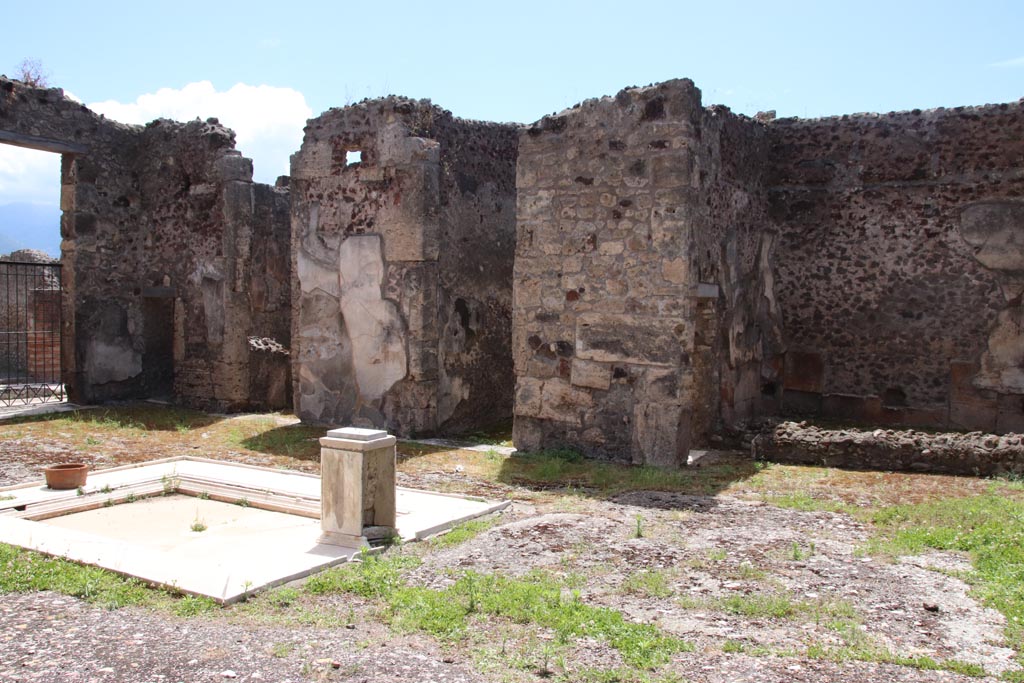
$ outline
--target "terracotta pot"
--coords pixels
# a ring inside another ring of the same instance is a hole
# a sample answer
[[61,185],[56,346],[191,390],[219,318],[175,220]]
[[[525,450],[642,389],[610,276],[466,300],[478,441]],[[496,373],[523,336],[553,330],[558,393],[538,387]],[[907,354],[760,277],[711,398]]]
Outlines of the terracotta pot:
[[56,465],[44,468],[45,475],[47,486],[52,489],[75,489],[84,486],[87,479],[88,469],[88,465],[81,463],[69,463]]

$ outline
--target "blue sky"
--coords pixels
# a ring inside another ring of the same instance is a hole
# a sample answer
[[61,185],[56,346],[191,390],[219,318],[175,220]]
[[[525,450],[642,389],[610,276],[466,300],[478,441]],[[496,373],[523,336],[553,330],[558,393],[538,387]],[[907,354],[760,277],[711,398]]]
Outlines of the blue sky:
[[[88,104],[106,103],[107,116],[142,117],[169,110],[175,116],[215,115],[239,130],[239,149],[256,160],[257,179],[270,180],[287,169],[287,154],[297,148],[303,119],[333,106],[391,93],[428,98],[462,117],[527,123],[586,98],[613,94],[622,87],[690,76],[703,91],[705,104],[724,104],[743,114],[774,108],[780,116],[809,116],[1015,101],[1024,95],[1024,1],[1016,1],[844,2],[756,2],[562,1],[499,3],[435,2],[114,2],[79,2],[7,3],[0,71],[12,75],[23,58],[40,59],[52,81]],[[0,204],[33,195],[25,182],[6,182],[0,157]],[[265,86],[262,96],[250,89],[226,96],[236,85]],[[140,98],[169,88],[144,106]],[[210,87],[188,91],[187,86],[206,81]]]

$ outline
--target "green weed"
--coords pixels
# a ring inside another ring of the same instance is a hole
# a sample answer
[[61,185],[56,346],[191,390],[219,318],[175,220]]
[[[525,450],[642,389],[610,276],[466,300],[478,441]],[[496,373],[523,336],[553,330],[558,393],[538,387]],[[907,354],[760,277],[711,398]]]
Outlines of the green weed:
[[50,590],[85,599],[108,608],[117,608],[129,605],[145,604],[151,600],[150,591],[138,580],[126,579],[105,570],[76,564],[59,558],[51,558],[0,543],[0,593]]
[[216,610],[219,606],[212,599],[204,597],[190,595],[186,595],[173,603],[172,611],[179,616],[186,617],[195,616]]
[[1007,620],[1007,638],[1016,651],[1024,650],[1024,502],[992,493],[979,496],[889,507],[876,512],[873,518],[880,531],[880,536],[869,547],[870,551],[897,554],[914,554],[929,549],[964,552],[969,554],[974,568],[972,579],[974,593],[986,604],[1002,612]]
[[292,653],[295,648],[294,643],[286,642],[279,642],[272,645],[271,650],[271,654],[273,657],[281,659],[286,658]]
[[397,554],[391,557],[367,556],[360,562],[336,568],[312,577],[305,588],[312,593],[349,592],[368,598],[380,599],[387,605],[387,619],[399,630],[421,630],[445,639],[460,639],[466,635],[468,614],[494,615],[521,624],[531,624],[553,630],[557,643],[564,645],[585,637],[604,639],[619,652],[628,665],[643,669],[658,666],[668,661],[673,653],[692,650],[692,645],[662,632],[654,625],[629,622],[618,611],[584,604],[575,591],[566,596],[563,585],[548,575],[536,573],[523,578],[515,578],[466,572],[449,588],[438,590],[406,585],[401,579],[401,571],[418,563],[417,559]]
[[457,525],[447,532],[431,539],[430,544],[435,547],[440,548],[455,546],[465,542],[471,539],[494,526],[497,522],[497,518],[491,518],[489,519],[481,519],[471,520]]
[[765,502],[780,507],[803,511],[819,511],[855,513],[857,509],[840,501],[819,498],[815,498],[803,492],[769,496],[765,497]]
[[645,570],[637,572],[631,572],[623,582],[622,589],[625,593],[654,598],[665,598],[671,596],[672,590],[665,572],[661,570]]
[[924,670],[943,670],[973,677],[986,677],[985,669],[978,665],[953,659],[940,661],[927,656],[907,656],[894,653],[886,649],[867,644],[862,646],[852,647],[829,648],[819,644],[811,644],[806,651],[806,656],[812,659],[820,659],[839,662],[846,661],[861,661],[890,664]]

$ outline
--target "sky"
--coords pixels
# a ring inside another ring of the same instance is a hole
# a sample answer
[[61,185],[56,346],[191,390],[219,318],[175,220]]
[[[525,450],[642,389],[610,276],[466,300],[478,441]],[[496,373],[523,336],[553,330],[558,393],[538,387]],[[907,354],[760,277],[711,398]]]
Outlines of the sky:
[[[1024,93],[1024,0],[830,1],[632,0],[628,2],[557,0],[506,2],[386,2],[169,2],[49,0],[43,14],[34,2],[8,3],[3,12],[5,29],[0,49],[0,73],[14,76],[23,58],[40,60],[52,84],[111,118],[139,124],[160,116],[182,119],[215,116],[237,131],[237,148],[254,159],[255,179],[268,183],[288,171],[288,156],[300,146],[304,120],[329,108],[389,94],[428,99],[464,118],[527,123],[591,97],[611,95],[624,87],[688,76],[702,90],[704,104],[723,104],[742,114],[775,109],[779,116],[806,117],[1017,101]],[[55,155],[22,152],[0,145],[0,206],[16,202],[57,205],[59,167]]]

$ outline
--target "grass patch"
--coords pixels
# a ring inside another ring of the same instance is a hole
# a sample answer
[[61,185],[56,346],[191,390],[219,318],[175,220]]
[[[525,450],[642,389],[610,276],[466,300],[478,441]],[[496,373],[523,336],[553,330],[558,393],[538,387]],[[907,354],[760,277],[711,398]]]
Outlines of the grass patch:
[[856,628],[859,617],[851,604],[844,600],[821,599],[815,600],[798,600],[786,592],[774,592],[770,593],[749,593],[735,594],[718,598],[695,598],[688,596],[682,596],[675,601],[682,609],[692,609],[715,610],[749,618],[780,619],[803,619],[826,624],[838,631],[848,630],[852,633],[860,633],[852,630]]
[[817,511],[840,512],[854,514],[858,511],[855,507],[833,499],[813,497],[805,492],[796,492],[787,494],[770,495],[764,498],[765,502],[780,507],[802,511]]
[[130,605],[149,604],[153,599],[152,592],[137,580],[124,578],[106,570],[81,565],[57,558],[53,558],[0,543],[0,593],[24,592],[50,590],[77,597],[108,608],[118,608]]
[[276,658],[286,658],[295,650],[295,644],[290,642],[279,642],[272,645],[270,649],[270,654]]
[[220,609],[219,605],[210,598],[200,596],[186,595],[177,600],[172,603],[172,611],[179,616],[186,617],[192,617],[216,611]]
[[831,648],[815,644],[807,648],[806,654],[808,658],[838,662],[851,661],[860,661],[889,664],[924,670],[948,671],[972,677],[983,677],[987,675],[983,667],[956,659],[939,660],[926,656],[911,657],[894,653],[886,649],[872,646]]
[[219,605],[210,598],[189,595],[183,596],[148,587],[138,580],[124,577],[100,568],[85,566],[60,558],[54,558],[5,544],[0,544],[0,594],[40,591],[48,590],[83,599],[90,603],[109,609],[116,609],[129,606],[143,606],[167,611],[182,617],[192,617],[219,610]]
[[622,585],[624,593],[654,598],[666,598],[671,596],[672,592],[666,572],[660,570],[645,570],[637,572],[633,572],[628,575]]
[[446,533],[436,536],[430,540],[430,545],[436,548],[443,548],[455,546],[465,542],[471,539],[494,526],[497,522],[497,518],[492,517],[488,519],[476,519],[467,521],[457,525]]
[[747,595],[732,595],[717,601],[718,608],[728,613],[751,618],[763,618],[786,619],[792,618],[798,611],[797,607],[788,595],[782,594],[763,594],[756,593]]
[[992,492],[979,496],[889,507],[875,513],[873,519],[881,535],[870,544],[868,551],[896,554],[915,554],[930,549],[967,552],[975,569],[971,579],[974,586],[973,591],[983,602],[1004,614],[1007,620],[1006,635],[1011,646],[1019,652],[1024,648],[1024,503]]
[[466,636],[470,615],[484,615],[507,619],[514,623],[538,626],[552,631],[558,644],[565,645],[585,637],[601,638],[618,650],[627,664],[638,669],[648,669],[665,664],[674,653],[692,650],[692,644],[665,634],[654,625],[629,622],[618,611],[584,604],[576,592],[568,592],[563,585],[548,575],[536,573],[523,578],[515,578],[466,572],[450,587],[440,590],[406,585],[401,578],[401,572],[419,561],[407,555],[367,556],[360,562],[333,569],[313,577],[305,585],[311,593],[346,592],[383,601],[386,606],[386,617],[393,627],[403,630],[421,630],[446,640],[458,640]]

